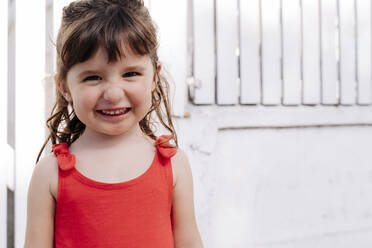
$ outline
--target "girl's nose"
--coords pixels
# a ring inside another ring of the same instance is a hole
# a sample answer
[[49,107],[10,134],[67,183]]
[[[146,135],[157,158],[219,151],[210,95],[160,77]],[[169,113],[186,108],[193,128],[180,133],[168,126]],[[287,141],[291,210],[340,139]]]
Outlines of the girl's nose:
[[124,93],[123,89],[117,86],[112,85],[112,86],[107,87],[104,92],[104,99],[107,101],[114,102],[121,101],[119,100],[123,97]]

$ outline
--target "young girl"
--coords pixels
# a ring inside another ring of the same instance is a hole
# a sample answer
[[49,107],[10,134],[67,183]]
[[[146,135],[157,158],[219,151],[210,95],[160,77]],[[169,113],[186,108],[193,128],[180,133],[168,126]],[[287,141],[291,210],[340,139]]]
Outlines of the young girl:
[[[156,30],[142,0],[82,0],[73,2],[63,10],[62,24],[58,34],[57,43],[56,103],[47,124],[50,133],[39,154],[29,187],[27,213],[26,248],[43,248],[48,247],[67,248],[102,247],[138,248],[203,247],[195,220],[192,177],[189,162],[184,152],[178,148],[177,137],[172,123],[168,98],[168,82],[160,75],[161,66],[158,60]],[[155,137],[152,117],[154,111],[163,126],[172,134]],[[39,161],[40,155],[51,138],[53,152]],[[166,111],[165,118],[163,112],[164,107]],[[176,145],[170,144],[171,139]]]

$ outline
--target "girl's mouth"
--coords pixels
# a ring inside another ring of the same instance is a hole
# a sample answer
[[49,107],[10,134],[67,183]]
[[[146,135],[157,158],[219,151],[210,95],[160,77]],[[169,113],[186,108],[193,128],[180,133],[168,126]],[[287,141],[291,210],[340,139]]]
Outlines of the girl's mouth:
[[130,108],[123,108],[123,109],[112,111],[101,110],[97,110],[96,112],[104,116],[109,116],[107,117],[114,116],[121,116],[126,114],[132,109]]

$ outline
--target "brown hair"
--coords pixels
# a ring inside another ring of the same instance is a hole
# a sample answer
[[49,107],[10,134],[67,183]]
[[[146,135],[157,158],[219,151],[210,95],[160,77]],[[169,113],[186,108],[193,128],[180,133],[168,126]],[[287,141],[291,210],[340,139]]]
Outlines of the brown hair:
[[[155,89],[152,93],[152,104],[150,110],[139,123],[142,132],[154,140],[156,139],[153,129],[154,125],[151,115],[154,110],[160,122],[170,132],[177,148],[178,146],[177,136],[171,118],[171,109],[169,99],[169,84],[165,77],[158,72],[157,67],[159,63],[157,53],[158,44],[155,26],[142,0],[77,0],[63,8],[63,14],[61,26],[59,30],[56,43],[57,53],[57,71],[55,77],[56,82],[64,81],[70,68],[77,63],[86,61],[92,56],[99,46],[103,46],[107,53],[109,62],[115,61],[122,55],[121,46],[123,42],[135,53],[139,55],[149,55],[152,61],[157,81]],[[68,103],[56,86],[56,100],[51,112],[51,116],[47,119],[46,124],[50,132],[39,153],[36,162],[38,162],[42,152],[50,138],[52,144],[61,143],[71,144],[81,136],[85,129],[85,125],[77,117],[71,105],[70,112]]]

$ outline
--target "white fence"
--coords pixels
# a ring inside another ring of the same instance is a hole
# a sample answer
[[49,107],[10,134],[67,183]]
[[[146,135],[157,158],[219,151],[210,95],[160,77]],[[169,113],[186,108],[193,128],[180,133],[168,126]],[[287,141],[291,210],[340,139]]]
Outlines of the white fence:
[[[354,124],[372,124],[370,105],[372,101],[371,56],[371,2],[367,0],[237,0],[233,1],[219,0],[188,1],[160,0],[146,1],[159,28],[160,34],[160,55],[176,86],[172,88],[175,116],[183,117],[188,103],[188,95],[196,110],[201,105],[210,105],[212,111],[222,111],[218,122],[222,129],[246,126],[260,127],[269,126],[318,124],[330,125],[343,123]],[[0,106],[1,110],[0,127],[1,162],[0,171],[0,247],[6,247],[6,201],[6,186],[15,191],[15,247],[23,247],[26,216],[26,197],[28,184],[40,146],[43,142],[45,133],[45,120],[53,90],[50,83],[46,85],[45,80],[54,69],[51,65],[53,58],[52,47],[49,38],[54,37],[60,21],[61,7],[71,1],[42,1],[37,3],[25,0],[0,2],[0,82]],[[15,99],[11,98],[8,86],[14,87]],[[15,62],[5,56],[15,51]],[[15,43],[8,43],[14,33],[16,38]],[[279,110],[272,110],[271,105],[279,106]],[[46,113],[32,110],[46,109]],[[53,22],[45,17],[53,16]],[[227,109],[222,106],[228,104],[231,108]],[[14,128],[14,132],[7,133]]]
[[237,104],[292,105],[337,105],[372,104],[371,69],[371,1],[339,0],[316,1],[310,0],[258,0],[242,1],[207,0],[205,1],[193,1],[194,71],[196,89],[193,103],[226,105]]

